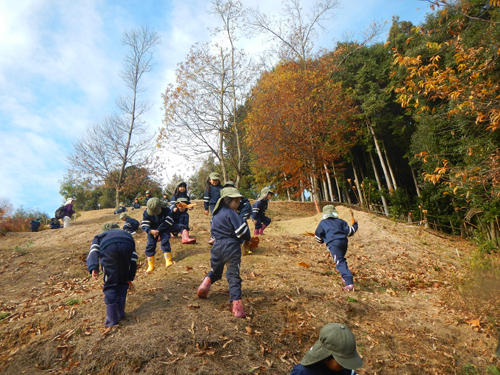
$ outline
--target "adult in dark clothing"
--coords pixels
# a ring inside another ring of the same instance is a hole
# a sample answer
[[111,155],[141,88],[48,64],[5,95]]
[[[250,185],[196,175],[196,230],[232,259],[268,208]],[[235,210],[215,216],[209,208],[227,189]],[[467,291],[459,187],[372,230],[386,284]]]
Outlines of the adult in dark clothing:
[[215,243],[211,249],[211,270],[198,289],[197,294],[199,298],[206,298],[213,283],[221,279],[225,264],[227,265],[226,276],[229,286],[230,303],[232,303],[232,307],[233,317],[242,318],[246,316],[243,309],[243,305],[241,299],[241,279],[240,274],[241,252],[241,244],[245,241],[250,239],[250,234],[247,226],[242,221],[236,212],[239,203],[242,196],[236,188],[224,188],[221,193],[221,197],[218,201],[213,211],[213,218],[211,230],[212,237],[215,238]]
[[[189,216],[186,211],[188,210],[188,199],[180,197],[170,207],[171,215],[176,225],[179,224],[184,228],[181,233],[182,239],[181,244],[192,244],[196,243],[196,239],[189,237]],[[177,235],[177,232],[172,233]]]
[[87,267],[94,280],[98,280],[99,270],[99,262],[104,273],[104,284],[103,291],[105,296],[106,312],[105,326],[110,327],[115,325],[123,318],[126,301],[127,291],[129,287],[133,287],[132,282],[135,277],[137,265],[137,254],[135,250],[135,242],[130,234],[124,231],[120,230],[118,225],[113,223],[107,223],[102,226],[100,234],[94,237],[87,260]]
[[125,222],[122,229],[126,231],[132,235],[136,234],[136,231],[139,227],[139,222],[136,220],[130,217],[125,213],[121,213],[120,215],[120,219]]
[[139,202],[138,198],[135,198],[134,202],[132,206],[132,210],[136,209],[140,209],[141,207],[140,203]]
[[290,375],[356,375],[355,369],[362,367],[363,362],[356,350],[356,342],[354,336],[347,326],[337,323],[331,323],[325,325],[321,330],[319,339],[307,353],[299,364],[294,367]]
[[33,232],[38,232],[38,230],[40,226],[41,219],[37,219],[35,220],[31,220],[30,223],[30,231]]
[[254,235],[263,235],[265,228],[271,224],[271,219],[265,215],[266,211],[268,207],[268,201],[272,198],[273,192],[268,188],[263,188],[260,195],[258,200],[252,205],[252,219],[255,225]]
[[63,222],[64,228],[66,228],[70,226],[71,220],[72,215],[76,213],[73,209],[73,202],[76,200],[73,198],[68,198],[66,202],[64,207],[65,211],[63,218]]
[[49,224],[49,228],[52,229],[58,229],[62,228],[62,227],[58,219],[54,218],[52,218]]
[[180,224],[175,224],[169,208],[161,202],[159,198],[152,198],[148,201],[147,208],[143,214],[143,219],[141,222],[141,227],[147,234],[147,243],[145,251],[148,262],[147,274],[154,270],[154,257],[158,240],[161,240],[161,250],[163,251],[166,264],[166,267],[173,265],[171,250],[169,239],[172,232],[182,232],[186,227]]
[[118,209],[114,211],[114,214],[120,214],[128,211],[124,203],[122,202],[121,202]]
[[339,218],[338,213],[333,205],[328,205],[323,208],[323,216],[315,232],[315,237],[318,243],[326,243],[327,247],[331,254],[336,264],[336,268],[339,272],[345,285],[342,289],[349,291],[354,289],[353,282],[353,277],[348,267],[345,257],[348,246],[348,239],[346,238],[355,234],[358,228],[358,224],[353,218],[352,226],[349,226],[347,222]]

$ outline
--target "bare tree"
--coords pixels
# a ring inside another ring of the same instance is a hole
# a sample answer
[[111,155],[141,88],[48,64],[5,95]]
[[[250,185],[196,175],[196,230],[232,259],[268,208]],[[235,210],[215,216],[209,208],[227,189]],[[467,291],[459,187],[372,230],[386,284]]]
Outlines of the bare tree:
[[150,106],[140,100],[138,96],[146,90],[141,84],[144,73],[151,72],[154,47],[161,42],[158,33],[144,27],[124,33],[121,43],[127,47],[129,52],[124,58],[123,69],[120,75],[129,89],[129,93],[118,98],[117,106],[120,111],[119,115],[111,116],[88,128],[86,135],[73,144],[75,151],[69,155],[68,160],[73,169],[89,176],[98,181],[111,181],[116,191],[116,205],[118,206],[126,167],[131,165],[146,166],[149,159],[148,151],[151,147],[152,136],[148,135],[147,126],[143,119],[145,113],[149,110]]

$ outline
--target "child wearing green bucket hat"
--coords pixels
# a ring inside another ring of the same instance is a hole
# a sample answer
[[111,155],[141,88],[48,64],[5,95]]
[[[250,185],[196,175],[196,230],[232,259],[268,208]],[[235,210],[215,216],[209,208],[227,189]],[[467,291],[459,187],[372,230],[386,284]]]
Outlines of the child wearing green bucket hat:
[[358,223],[353,219],[352,226],[349,226],[347,222],[339,218],[338,213],[333,205],[328,205],[323,208],[323,216],[315,232],[315,237],[318,243],[326,243],[327,247],[331,254],[336,264],[336,268],[341,275],[342,281],[345,283],[344,290],[349,291],[354,290],[353,277],[348,267],[345,257],[348,246],[348,239],[346,238],[355,234],[358,228]]
[[213,219],[211,229],[211,236],[216,239],[211,251],[211,270],[198,288],[197,294],[199,298],[206,298],[213,283],[221,279],[225,264],[227,265],[226,276],[229,286],[230,303],[232,303],[232,310],[234,317],[242,318],[246,317],[241,298],[241,279],[240,275],[241,253],[241,244],[246,241],[250,240],[250,235],[248,227],[241,219],[236,212],[242,196],[237,189],[228,187],[222,190],[221,197],[218,201],[213,211]]
[[[213,213],[215,206],[221,196],[221,191],[223,187],[220,182],[220,176],[217,172],[212,172],[209,176],[204,194],[204,203],[205,215],[208,216],[209,212]],[[211,244],[212,246],[215,240],[212,236],[209,241],[210,246]]]
[[330,374],[345,375],[357,375],[353,370],[363,367],[363,361],[357,352],[355,337],[348,327],[342,324],[336,323],[331,323],[325,325],[320,332],[319,339],[306,354],[300,363],[293,368],[290,375],[326,375]]
[[268,207],[268,202],[274,194],[269,188],[265,187],[261,191],[259,198],[252,206],[252,220],[255,224],[254,235],[263,235],[265,229],[271,224],[271,219],[265,215],[265,213]]

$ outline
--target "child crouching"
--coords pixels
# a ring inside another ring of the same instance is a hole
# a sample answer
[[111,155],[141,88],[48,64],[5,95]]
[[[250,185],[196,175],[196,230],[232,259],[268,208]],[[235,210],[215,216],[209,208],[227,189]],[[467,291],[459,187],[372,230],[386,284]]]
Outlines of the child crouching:
[[125,222],[122,229],[126,231],[132,235],[136,234],[136,231],[139,227],[139,222],[136,220],[130,217],[125,213],[124,212],[120,214],[120,219]]
[[246,317],[241,300],[241,279],[240,274],[241,252],[241,244],[245,241],[250,240],[250,234],[247,226],[241,219],[236,212],[242,196],[236,188],[226,188],[221,191],[221,197],[218,201],[213,211],[213,217],[211,229],[211,236],[216,239],[211,251],[211,270],[198,289],[197,294],[199,298],[206,298],[213,283],[221,279],[224,267],[227,263],[226,276],[228,281],[230,300],[234,317],[241,318]]

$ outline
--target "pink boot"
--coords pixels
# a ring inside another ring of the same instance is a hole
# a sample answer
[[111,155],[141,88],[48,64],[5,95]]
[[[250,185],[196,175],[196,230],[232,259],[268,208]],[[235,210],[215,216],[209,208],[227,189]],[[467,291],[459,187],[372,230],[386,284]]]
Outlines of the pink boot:
[[262,226],[259,231],[260,236],[261,235],[264,235],[264,229],[268,228],[267,227],[266,225],[262,224]]
[[232,312],[234,317],[238,318],[242,318],[246,317],[246,315],[243,309],[243,307],[241,299],[240,300],[236,300],[232,302]]
[[196,243],[196,239],[190,238],[189,239],[189,234],[188,230],[183,230],[181,234],[182,239],[181,243],[184,244],[192,244]]
[[256,236],[260,234],[260,229],[254,229],[254,236]]
[[202,283],[199,287],[197,291],[197,296],[200,298],[207,298],[208,294],[210,290],[211,285],[211,281],[210,277],[205,277],[205,278]]

